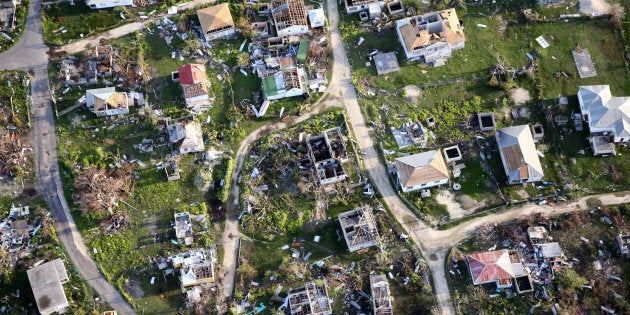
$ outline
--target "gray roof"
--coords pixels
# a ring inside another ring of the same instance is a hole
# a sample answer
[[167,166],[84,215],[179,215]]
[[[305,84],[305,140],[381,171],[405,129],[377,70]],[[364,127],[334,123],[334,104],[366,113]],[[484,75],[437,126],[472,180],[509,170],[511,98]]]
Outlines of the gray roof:
[[62,259],[56,259],[28,270],[27,274],[36,302],[39,312],[43,314],[49,314],[69,306],[62,284],[68,281],[68,277]]
[[595,85],[591,86],[580,86],[578,95],[581,100],[581,107],[588,111],[590,115],[588,119],[589,126],[596,128],[605,128],[614,130],[615,137],[630,137],[630,97],[613,97],[611,93],[609,85]]
[[399,71],[400,69],[396,56],[395,52],[387,52],[389,53],[384,53],[376,55],[373,58],[376,68],[377,74],[380,75],[389,73]]
[[536,178],[544,176],[543,170],[537,154],[531,131],[528,125],[520,125],[499,129],[496,133],[497,142],[504,167],[509,181]]
[[539,246],[542,257],[547,258],[554,258],[563,256],[563,253],[560,246],[558,242],[551,242],[553,243],[548,243],[540,244]]

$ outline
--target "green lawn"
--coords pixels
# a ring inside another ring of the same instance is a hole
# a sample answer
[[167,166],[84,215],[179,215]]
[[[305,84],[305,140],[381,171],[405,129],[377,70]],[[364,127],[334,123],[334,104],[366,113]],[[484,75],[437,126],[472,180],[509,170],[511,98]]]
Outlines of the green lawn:
[[[49,44],[60,45],[70,41],[80,39],[80,34],[84,34],[84,37],[92,35],[114,27],[123,23],[129,22],[129,20],[123,20],[119,15],[124,9],[118,8],[93,10],[82,3],[73,6],[68,2],[61,2],[61,3],[44,6],[42,10],[42,19],[44,34],[44,41]],[[64,33],[58,30],[62,27],[68,30]]]

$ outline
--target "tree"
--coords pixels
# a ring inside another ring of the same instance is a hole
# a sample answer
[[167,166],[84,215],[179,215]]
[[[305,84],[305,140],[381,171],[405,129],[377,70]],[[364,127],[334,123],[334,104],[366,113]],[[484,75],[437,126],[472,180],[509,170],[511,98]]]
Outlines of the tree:
[[249,53],[245,52],[243,52],[239,54],[237,58],[237,65],[240,67],[247,67],[249,64],[249,57],[250,57]]
[[560,285],[567,291],[572,292],[579,288],[583,285],[587,283],[587,281],[571,268],[566,269],[558,272],[557,275],[557,280]]

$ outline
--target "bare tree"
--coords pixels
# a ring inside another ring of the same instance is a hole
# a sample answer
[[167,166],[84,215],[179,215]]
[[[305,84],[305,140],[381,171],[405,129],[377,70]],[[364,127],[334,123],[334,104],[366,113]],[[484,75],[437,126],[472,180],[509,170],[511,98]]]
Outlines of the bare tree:
[[98,212],[107,211],[111,216],[113,213],[113,209],[116,204],[116,200],[122,195],[129,192],[131,188],[131,178],[126,170],[118,170],[108,171],[101,169],[91,167],[84,170],[82,174],[75,179],[75,187],[81,207],[83,212],[93,211]]

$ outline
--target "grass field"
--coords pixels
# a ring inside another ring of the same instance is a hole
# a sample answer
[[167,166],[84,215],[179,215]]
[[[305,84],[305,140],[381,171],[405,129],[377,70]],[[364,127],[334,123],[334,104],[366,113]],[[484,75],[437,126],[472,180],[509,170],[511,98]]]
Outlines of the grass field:
[[[124,9],[117,8],[109,9],[93,10],[82,3],[73,6],[68,2],[62,2],[60,3],[42,7],[42,24],[44,32],[44,40],[47,44],[60,45],[70,41],[80,39],[80,33],[85,37],[112,28],[118,25],[130,21],[121,19],[119,15]],[[62,27],[68,30],[64,33],[58,30]]]

